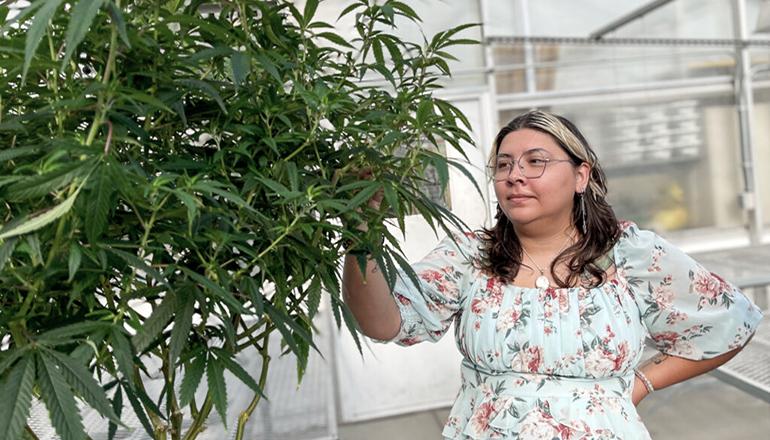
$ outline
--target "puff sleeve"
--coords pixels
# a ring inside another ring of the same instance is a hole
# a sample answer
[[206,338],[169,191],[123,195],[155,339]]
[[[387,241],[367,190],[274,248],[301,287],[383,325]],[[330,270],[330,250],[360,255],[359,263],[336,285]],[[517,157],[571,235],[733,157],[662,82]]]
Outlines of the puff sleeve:
[[712,358],[744,345],[754,332],[762,316],[761,311],[737,288],[703,267],[689,256],[653,232],[639,229],[636,225],[627,224],[616,248],[615,262],[620,276],[625,279],[639,309],[642,320],[657,348],[664,353],[692,360],[698,360]]
[[475,235],[469,234],[454,234],[446,237],[426,256],[419,262],[411,266],[417,276],[418,285],[404,271],[398,270],[396,282],[392,292],[398,306],[401,317],[401,326],[398,334],[391,340],[373,340],[380,343],[393,342],[399,345],[408,346],[425,341],[436,342],[445,334],[462,307],[473,268],[471,261],[477,247]]

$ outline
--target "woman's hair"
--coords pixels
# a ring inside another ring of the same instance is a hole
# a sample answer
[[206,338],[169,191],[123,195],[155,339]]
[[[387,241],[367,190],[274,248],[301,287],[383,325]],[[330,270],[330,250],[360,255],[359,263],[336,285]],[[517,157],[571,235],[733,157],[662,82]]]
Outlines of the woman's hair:
[[[597,265],[598,260],[609,253],[620,235],[620,228],[614,212],[605,199],[607,192],[605,175],[598,162],[596,155],[576,126],[564,117],[536,110],[518,116],[500,130],[496,137],[489,161],[491,166],[495,163],[500,146],[506,135],[517,130],[528,128],[550,135],[569,156],[575,166],[586,163],[590,166],[589,180],[583,195],[575,194],[573,200],[572,222],[581,233],[576,243],[561,252],[553,261],[550,268],[556,283],[559,287],[574,286],[579,281],[587,287],[594,287],[606,281],[605,270]],[[480,269],[507,282],[513,282],[522,264],[522,247],[510,221],[498,204],[495,217],[497,223],[490,229],[482,228],[478,233],[481,243],[481,253],[476,263]],[[570,274],[566,279],[561,279],[553,269],[562,261],[566,261]],[[580,197],[584,197],[585,215],[585,230],[583,230]],[[588,275],[585,281],[579,278],[584,274]]]

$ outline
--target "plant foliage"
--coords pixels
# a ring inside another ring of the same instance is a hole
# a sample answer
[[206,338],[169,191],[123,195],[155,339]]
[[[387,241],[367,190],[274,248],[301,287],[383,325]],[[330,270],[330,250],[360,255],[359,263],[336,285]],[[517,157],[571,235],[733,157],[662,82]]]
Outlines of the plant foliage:
[[[406,2],[355,0],[341,14],[355,19],[355,39],[343,38],[332,25],[315,19],[320,2],[307,0],[301,11],[290,1],[236,0],[227,2],[119,0],[35,0],[13,17],[8,1],[0,5],[0,146],[0,435],[4,440],[23,437],[33,394],[45,402],[58,435],[65,440],[87,438],[76,408],[78,398],[110,420],[110,437],[114,436],[128,405],[152,438],[195,439],[214,408],[224,420],[228,396],[223,375],[228,371],[254,391],[254,400],[238,420],[238,436],[265,389],[269,335],[279,331],[285,349],[295,354],[300,379],[314,345],[312,320],[326,294],[337,322],[356,334],[355,320],[341,300],[339,266],[343,240],[352,240],[355,248],[370,248],[390,280],[404,261],[396,239],[382,225],[388,220],[403,226],[405,215],[417,211],[435,228],[458,224],[457,218],[421,192],[426,168],[434,167],[445,188],[449,166],[463,167],[424,146],[443,142],[456,148],[469,141],[467,120],[453,105],[432,95],[449,69],[450,47],[474,42],[456,36],[469,26],[460,26],[415,43],[397,37],[396,24],[420,20]],[[236,354],[254,346],[263,357],[261,374],[255,379],[237,363]],[[161,395],[149,395],[142,384],[153,371],[149,365],[158,365],[165,383]],[[380,190],[385,195],[381,210],[375,211],[365,202]],[[196,402],[195,394],[205,374],[208,385],[204,400]],[[365,219],[372,221],[369,233],[354,227]],[[192,417],[192,425],[183,432],[183,417]],[[376,246],[383,235],[388,246]]]

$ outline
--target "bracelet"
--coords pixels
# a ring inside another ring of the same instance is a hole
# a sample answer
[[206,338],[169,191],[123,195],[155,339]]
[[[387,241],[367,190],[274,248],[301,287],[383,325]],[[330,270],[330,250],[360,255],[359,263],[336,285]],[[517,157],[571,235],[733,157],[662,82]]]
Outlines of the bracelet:
[[640,379],[647,390],[649,394],[654,392],[655,390],[650,380],[638,369],[634,369],[634,373],[636,377]]

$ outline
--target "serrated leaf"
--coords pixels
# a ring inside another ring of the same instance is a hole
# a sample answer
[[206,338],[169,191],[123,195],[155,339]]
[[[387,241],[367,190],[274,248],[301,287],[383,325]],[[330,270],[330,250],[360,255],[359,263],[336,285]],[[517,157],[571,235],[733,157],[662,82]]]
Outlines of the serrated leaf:
[[209,390],[215,407],[220,416],[225,429],[227,428],[227,392],[224,377],[224,370],[221,362],[216,358],[210,358],[208,362],[206,371]]
[[165,285],[169,284],[163,275],[135,255],[112,247],[106,247],[107,250],[122,259],[132,267],[143,271],[155,279],[159,283]]
[[231,57],[231,66],[233,78],[236,87],[240,87],[245,81],[250,70],[251,59],[248,53],[236,52]]
[[72,163],[59,166],[54,170],[44,174],[25,177],[9,186],[7,190],[8,197],[15,201],[21,201],[44,196],[70,183],[76,178],[85,174],[87,168],[93,161],[87,160],[85,161],[77,161]]
[[195,308],[195,296],[189,294],[179,293],[176,308],[178,311],[174,320],[169,346],[169,365],[175,368],[177,359],[181,353],[188,339],[190,331],[192,327],[192,320]]
[[106,330],[112,326],[110,322],[94,321],[81,321],[75,323],[51,329],[41,334],[36,338],[38,342],[43,342],[48,345],[69,344],[73,342],[73,337],[81,335],[88,334],[101,330]]
[[[122,394],[122,388],[117,385],[115,393],[112,399],[112,408],[115,414],[120,418],[122,414],[123,403]],[[118,424],[110,421],[108,429],[108,440],[114,440],[117,430]]]
[[21,359],[12,370],[0,388],[0,431],[0,438],[4,439],[13,440],[20,438],[29,414],[35,373],[35,365],[33,356],[26,356]]
[[45,349],[40,353],[46,362],[52,362],[57,365],[64,379],[75,391],[82,399],[103,416],[115,423],[120,423],[119,417],[115,414],[109,401],[104,391],[87,368],[68,356],[53,350]]
[[322,32],[315,35],[318,37],[323,38],[335,44],[345,47],[350,48],[354,47],[343,38],[339,35],[331,32]]
[[282,82],[281,76],[275,65],[272,60],[270,60],[267,56],[263,54],[258,53],[253,56],[269,74],[278,82]]
[[86,435],[74,397],[64,378],[55,365],[49,358],[37,354],[36,359],[37,382],[40,387],[41,397],[47,407],[52,423],[59,437],[65,440],[84,440]]
[[66,49],[61,69],[65,68],[76,49],[87,33],[105,0],[80,0],[72,9],[70,13],[70,18],[65,37],[66,45]]
[[196,79],[180,79],[175,82],[185,85],[185,86],[197,89],[207,95],[211,98],[214,99],[222,111],[222,112],[226,114],[228,113],[227,108],[219,92],[209,83],[205,81]]
[[319,276],[314,276],[308,288],[308,297],[307,302],[308,316],[311,320],[315,316],[319,308],[321,299],[322,293],[321,281]]
[[357,207],[372,198],[377,191],[382,187],[378,182],[369,182],[369,185],[363,189],[350,199],[346,206],[345,211],[346,212]]
[[222,364],[229,371],[242,382],[265,399],[266,397],[259,385],[249,373],[239,364],[231,358],[231,354],[223,350],[219,349],[215,351],[217,358]]
[[5,266],[5,265],[9,260],[15,248],[18,239],[14,237],[3,242],[2,246],[0,246],[0,272]]
[[144,408],[134,392],[132,387],[123,387],[124,391],[135,414],[139,420],[149,437],[147,438],[155,438],[155,433],[153,427],[148,418],[145,412]]
[[73,242],[70,246],[68,260],[68,269],[69,273],[68,282],[72,281],[79,268],[81,264],[82,256],[82,252],[80,251],[80,247],[77,243]]
[[165,297],[161,301],[159,305],[155,307],[150,316],[145,320],[132,338],[132,342],[138,353],[141,353],[146,349],[154,342],[174,315],[176,310],[177,302],[175,293],[167,292]]
[[113,357],[115,358],[118,370],[123,374],[123,377],[129,387],[134,388],[134,381],[133,383],[134,376],[133,372],[134,364],[134,357],[131,344],[128,338],[120,328],[113,327],[110,334],[112,343]]
[[125,20],[121,11],[113,1],[108,1],[108,10],[110,15],[113,22],[117,27],[119,36],[127,47],[131,49],[131,45],[128,36],[126,28],[126,24]]
[[180,387],[179,398],[180,406],[183,407],[187,406],[192,400],[197,390],[206,367],[206,355],[199,355],[193,359],[193,361],[185,365],[185,373]]
[[29,233],[45,227],[67,213],[72,207],[79,193],[82,188],[82,184],[76,191],[61,203],[50,209],[42,213],[29,218],[17,226],[5,230],[5,228],[0,228],[0,240]]
[[318,0],[307,0],[303,13],[303,17],[305,25],[309,24],[314,16],[316,12],[319,2]]
[[22,74],[22,83],[25,83],[27,73],[33,57],[45,33],[51,19],[63,0],[47,0],[39,8],[34,16],[29,28],[26,33],[25,50],[25,55]]
[[110,201],[114,186],[110,179],[110,175],[106,165],[99,170],[94,182],[94,185],[91,192],[91,197],[88,198],[88,214],[85,218],[85,222],[86,236],[91,244],[95,244],[105,228],[110,208]]
[[210,195],[215,194],[233,203],[238,206],[253,212],[254,208],[249,205],[246,201],[236,194],[224,188],[221,188],[222,184],[218,182],[210,181],[200,181],[193,184],[192,189],[206,193]]
[[200,285],[218,296],[222,301],[228,305],[233,312],[242,313],[249,313],[238,300],[229,292],[219,285],[215,283],[206,277],[191,270],[185,267],[180,267],[181,270]]

